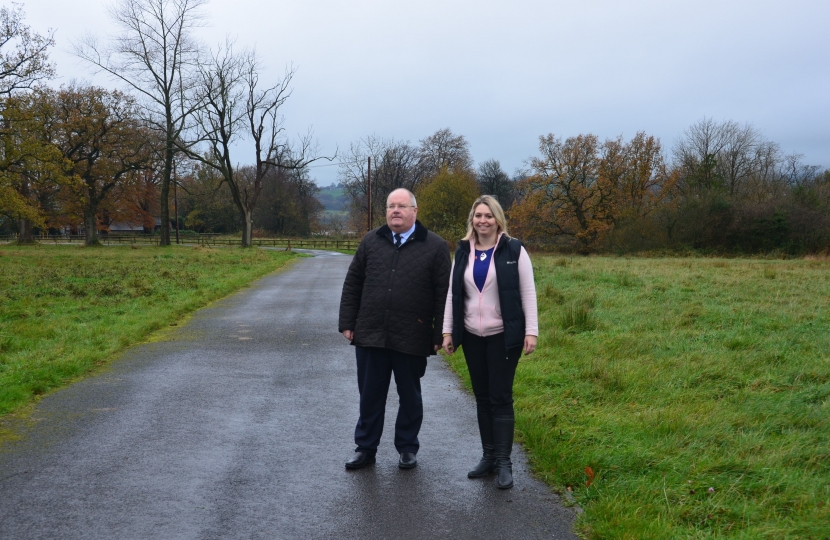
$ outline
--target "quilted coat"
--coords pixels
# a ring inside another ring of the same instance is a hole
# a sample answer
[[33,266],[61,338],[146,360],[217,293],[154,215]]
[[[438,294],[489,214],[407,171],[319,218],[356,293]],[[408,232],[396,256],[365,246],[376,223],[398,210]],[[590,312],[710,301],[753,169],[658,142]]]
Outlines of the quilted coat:
[[396,249],[390,228],[385,225],[366,234],[362,240],[349,268],[342,290],[339,318],[339,331],[354,330],[353,344],[358,346],[386,348],[417,356],[428,356],[434,354],[434,345],[441,345],[444,306],[449,285],[450,261],[448,245],[442,238],[426,229],[421,223],[416,221],[416,229],[407,241]]

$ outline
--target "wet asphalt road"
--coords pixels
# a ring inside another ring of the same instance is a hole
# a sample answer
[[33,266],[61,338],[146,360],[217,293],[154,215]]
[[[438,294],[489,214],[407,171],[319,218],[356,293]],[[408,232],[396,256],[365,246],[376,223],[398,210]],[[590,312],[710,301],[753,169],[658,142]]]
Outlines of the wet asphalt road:
[[514,456],[515,487],[507,492],[495,489],[492,478],[468,481],[466,473],[480,455],[473,401],[441,358],[431,357],[423,383],[425,411],[417,469],[400,471],[391,437],[398,398],[391,384],[386,429],[374,467],[348,472],[343,463],[351,456],[358,403],[354,353],[336,328],[340,292],[350,256],[317,251],[317,257],[304,259],[201,311],[161,341],[131,348],[107,370],[41,400],[30,419],[5,424],[22,437],[0,444],[0,539],[268,538],[572,538],[573,510],[560,506],[558,497],[528,475],[526,459],[517,447]]

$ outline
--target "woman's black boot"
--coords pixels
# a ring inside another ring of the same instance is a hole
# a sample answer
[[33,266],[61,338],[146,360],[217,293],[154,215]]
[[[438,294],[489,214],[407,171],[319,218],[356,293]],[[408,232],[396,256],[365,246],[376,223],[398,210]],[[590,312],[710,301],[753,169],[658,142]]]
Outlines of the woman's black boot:
[[477,406],[477,417],[483,451],[483,455],[480,461],[472,470],[468,472],[468,478],[478,478],[486,476],[494,470],[495,466],[493,431],[493,419],[488,406]]
[[495,457],[496,487],[500,489],[508,489],[513,487],[512,464],[510,457],[512,452],[512,448],[514,429],[514,416],[493,416],[493,432]]

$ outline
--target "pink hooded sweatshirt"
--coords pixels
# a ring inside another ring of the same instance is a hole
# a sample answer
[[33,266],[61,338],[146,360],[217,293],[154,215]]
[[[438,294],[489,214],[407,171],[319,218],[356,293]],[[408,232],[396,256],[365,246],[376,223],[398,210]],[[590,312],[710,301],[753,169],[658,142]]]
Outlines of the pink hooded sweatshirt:
[[[501,316],[497,277],[494,262],[494,257],[490,257],[487,275],[482,291],[478,290],[473,277],[473,268],[475,260],[475,240],[471,237],[469,260],[464,276],[465,306],[465,329],[473,334],[482,337],[493,335],[503,332],[503,324]],[[526,250],[522,246],[518,263],[521,299],[525,318],[525,335],[538,336],[537,301],[532,266]],[[451,333],[453,326],[452,297],[452,286],[450,286],[445,306],[443,329],[443,333]],[[495,245],[497,245],[504,233],[500,233]],[[451,276],[454,269],[455,261],[453,261]]]

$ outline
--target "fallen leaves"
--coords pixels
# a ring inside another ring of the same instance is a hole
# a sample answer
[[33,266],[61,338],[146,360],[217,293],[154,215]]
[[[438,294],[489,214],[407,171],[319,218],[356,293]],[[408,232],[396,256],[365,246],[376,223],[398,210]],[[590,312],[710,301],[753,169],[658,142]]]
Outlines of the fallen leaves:
[[586,487],[590,487],[594,480],[595,476],[595,474],[591,467],[585,467],[585,473],[588,479],[587,479],[586,483]]

